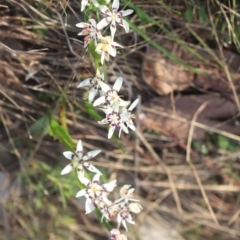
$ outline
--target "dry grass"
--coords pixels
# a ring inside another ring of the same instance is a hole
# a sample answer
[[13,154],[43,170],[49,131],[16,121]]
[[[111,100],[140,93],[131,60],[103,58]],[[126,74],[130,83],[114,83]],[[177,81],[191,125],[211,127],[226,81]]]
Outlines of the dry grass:
[[[134,185],[137,193],[143,204],[144,210],[136,220],[138,224],[129,232],[130,239],[141,239],[138,235],[144,236],[149,226],[159,231],[161,225],[170,230],[165,239],[240,239],[239,197],[240,189],[239,168],[240,150],[236,147],[236,152],[224,151],[213,144],[211,154],[205,156],[192,149],[192,137],[196,127],[240,141],[240,136],[198,122],[197,118],[204,106],[194,111],[193,120],[178,116],[177,120],[189,123],[188,141],[183,143],[163,129],[144,125],[137,119],[137,132],[120,138],[125,151],[120,150],[117,142],[106,140],[107,130],[96,123],[96,119],[90,114],[83,90],[75,89],[81,80],[94,74],[91,60],[76,35],[79,30],[73,26],[83,18],[79,13],[80,1],[59,1],[5,0],[0,7],[0,123],[0,166],[2,171],[12,178],[8,200],[2,200],[1,207],[3,217],[0,221],[1,236],[8,239],[106,239],[106,233],[93,216],[85,216],[82,206],[74,197],[75,186],[68,190],[73,184],[57,174],[65,163],[61,153],[65,148],[55,139],[47,135],[45,131],[34,128],[34,123],[43,124],[39,119],[50,114],[63,125],[62,114],[66,113],[66,123],[73,140],[82,139],[86,149],[101,148],[103,153],[95,165],[104,168],[110,179],[118,178],[118,186],[129,182]],[[156,95],[141,78],[141,66],[148,43],[133,32],[126,34],[121,33],[117,36],[128,48],[114,59],[107,68],[108,79],[111,84],[120,74],[127,79],[124,84],[123,96],[131,100],[141,95],[142,100],[137,113],[157,111],[148,107],[147,103]],[[158,3],[150,4],[145,1],[132,1],[157,21],[166,25],[180,39],[185,43],[191,38],[190,27],[204,43],[209,40],[205,36],[213,32],[213,39],[217,44],[223,41],[223,35],[212,21],[205,25],[196,19],[192,23],[186,24],[184,18]],[[237,82],[233,81],[231,73],[225,64],[221,68],[229,87],[233,101],[239,108],[239,96],[236,88]],[[163,33],[153,25],[143,23],[133,15],[132,21],[157,41]],[[70,192],[68,207],[63,208],[59,188]],[[176,0],[167,5],[177,11],[184,11],[183,6]],[[217,1],[218,7],[227,15],[229,8]],[[155,114],[176,118],[168,112],[158,112]],[[39,162],[48,164],[54,170],[46,170]],[[207,10],[216,11],[206,4]],[[174,229],[175,237],[170,233]],[[195,44],[188,44],[195,49]],[[232,25],[227,24],[230,30]],[[222,59],[216,58],[221,63]]]

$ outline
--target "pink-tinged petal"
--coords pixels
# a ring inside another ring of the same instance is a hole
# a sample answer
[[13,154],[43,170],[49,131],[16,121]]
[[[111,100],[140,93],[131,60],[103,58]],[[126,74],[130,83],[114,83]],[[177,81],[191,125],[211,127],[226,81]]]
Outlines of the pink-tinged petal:
[[119,9],[119,0],[114,0],[112,4],[112,9],[117,9],[115,10]]
[[84,22],[83,22],[76,24],[76,27],[80,28],[84,28],[89,26],[89,24]]
[[108,63],[110,59],[109,54],[110,53],[106,52],[104,54],[104,58]]
[[97,24],[97,29],[101,30],[102,29],[108,25],[109,25],[110,21],[109,22],[108,17],[104,18]]
[[105,96],[103,96],[95,100],[94,104],[93,105],[94,107],[99,105],[105,103]]
[[91,78],[87,78],[89,79],[86,79],[80,83],[77,87],[78,88],[87,86],[91,85],[90,82]]
[[110,26],[111,36],[112,39],[113,41],[114,37],[116,30],[116,25],[115,20],[113,20]]
[[80,190],[77,194],[76,197],[81,197],[86,195],[86,189],[84,189]]
[[139,99],[136,99],[130,106],[128,109],[130,111],[132,111],[137,105],[139,101]]
[[112,136],[115,130],[115,127],[110,127],[109,130],[108,134],[108,138],[109,140]]
[[112,14],[108,7],[103,5],[99,5],[99,8],[101,12],[110,16],[112,15]]
[[98,82],[98,83],[101,88],[104,92],[106,92],[112,89],[105,83],[101,81]]
[[78,153],[79,152],[83,152],[83,147],[82,142],[80,139],[77,144],[76,152]]
[[83,183],[84,179],[85,179],[84,175],[84,171],[82,169],[82,171],[77,173],[79,174],[77,175],[80,182]]
[[131,9],[126,9],[128,10],[123,10],[119,12],[122,16],[127,16],[133,13],[135,11]]
[[83,160],[85,161],[89,159],[93,158],[98,155],[101,151],[102,150],[94,150],[92,151],[91,151],[87,153],[83,156]]
[[129,31],[129,24],[127,23],[128,22],[123,19],[117,19],[116,22],[117,20],[118,24],[124,28],[126,33],[130,32]]
[[123,82],[123,81],[122,77],[121,77],[117,78],[117,79],[114,84],[113,87],[113,89],[117,91],[117,92],[121,89]]
[[63,175],[67,174],[72,171],[77,164],[78,163],[73,164],[75,163],[71,164],[69,164],[61,171],[61,175]]
[[108,183],[102,185],[108,192],[112,192],[115,187],[117,186],[116,181],[117,183],[116,179]]
[[98,174],[95,174],[92,180],[92,182],[99,182],[99,180],[101,173],[96,173]]
[[84,165],[84,167],[88,168],[86,169],[92,172],[94,172],[102,175],[102,174],[96,167],[91,164],[87,163],[82,164]]
[[86,214],[88,214],[92,212],[95,208],[94,204],[93,204],[91,199],[87,198],[85,205]]
[[119,125],[122,130],[126,133],[130,133],[129,132],[126,126],[122,123]]
[[65,151],[64,153],[63,151],[63,154],[67,159],[72,160],[73,160],[75,156],[73,152],[69,151]]

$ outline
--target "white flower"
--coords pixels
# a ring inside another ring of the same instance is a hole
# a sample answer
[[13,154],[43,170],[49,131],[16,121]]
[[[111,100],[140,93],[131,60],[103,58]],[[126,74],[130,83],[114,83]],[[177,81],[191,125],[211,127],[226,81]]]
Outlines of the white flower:
[[102,151],[100,150],[94,150],[89,152],[85,154],[83,154],[83,149],[82,142],[80,139],[77,144],[76,153],[70,152],[72,151],[67,151],[63,152],[63,154],[67,159],[71,160],[71,164],[69,164],[62,170],[61,175],[62,175],[66,174],[70,172],[76,167],[77,169],[78,176],[80,180],[80,182],[84,175],[84,171],[83,167],[84,167],[90,171],[93,172],[100,174],[102,173],[95,167],[91,164],[86,162],[88,160],[94,157],[100,153]]
[[109,61],[109,55],[115,57],[117,52],[115,47],[117,46],[123,48],[121,45],[113,41],[112,40],[110,36],[105,36],[107,37],[102,37],[98,38],[98,42],[96,48],[96,52],[99,54],[101,54],[101,62],[103,65],[104,61],[104,60]]
[[106,84],[107,83],[99,82],[100,87],[101,85],[102,90],[105,94],[106,95],[101,97],[97,99],[96,99],[93,105],[94,107],[99,105],[102,104],[107,104],[112,107],[115,105],[120,106],[125,106],[129,105],[129,101],[125,101],[120,98],[117,92],[119,92],[123,82],[123,78],[119,77],[114,84],[112,89]]
[[129,32],[129,26],[127,22],[121,17],[129,15],[134,11],[130,9],[124,11],[124,10],[118,12],[119,6],[119,0],[114,0],[112,6],[112,12],[110,11],[108,7],[100,5],[98,6],[102,13],[103,13],[108,16],[104,18],[97,24],[97,28],[100,29],[104,28],[105,27],[111,23],[110,27],[112,40],[113,39],[116,31],[116,22],[125,29],[126,32]]
[[101,90],[101,86],[100,88],[99,82],[103,82],[101,81],[104,80],[104,73],[100,74],[99,70],[97,68],[96,76],[94,78],[90,78],[86,79],[79,84],[77,88],[81,87],[90,86],[91,88],[90,90],[88,99],[90,103],[92,102],[96,95],[97,95],[98,91],[100,91],[100,94],[103,95],[103,92]]
[[82,183],[88,187],[79,191],[76,196],[77,197],[85,196],[87,199],[85,204],[86,214],[90,213],[92,211],[96,208],[99,203],[103,201],[103,202],[107,201],[107,198],[106,197],[108,193],[112,192],[116,185],[116,180],[114,180],[108,183],[101,185],[99,183],[100,174],[97,174],[93,177],[92,182],[87,179],[88,178],[83,178]]
[[[88,1],[90,0],[82,0],[81,5],[81,11],[83,11],[88,4]],[[92,0],[92,3],[97,7],[99,7],[99,3],[95,0]]]
[[[133,122],[132,119],[136,117],[134,116],[136,115],[132,114],[132,110],[135,108],[139,101],[139,99],[136,99],[130,106],[127,110],[124,106],[122,109],[122,111],[121,115],[120,115],[123,122],[124,123],[126,123],[128,128],[133,129],[131,130],[135,131],[135,127]],[[121,134],[121,128],[120,130],[119,137]]]
[[117,217],[117,219],[118,223],[122,223],[126,230],[128,231],[128,229],[126,223],[127,222],[131,224],[135,224],[135,221],[134,223],[133,218],[128,208],[126,207],[125,207],[121,209]]
[[89,43],[93,40],[95,41],[95,46],[97,43],[97,39],[102,38],[101,31],[97,29],[96,25],[96,21],[93,19],[89,19],[89,21],[90,23],[81,22],[81,23],[76,24],[76,26],[84,29],[77,35],[87,35],[84,39],[84,47],[86,48]]
[[126,133],[128,133],[128,131],[127,127],[123,124],[120,114],[118,112],[118,106],[116,103],[115,106],[113,108],[110,106],[107,107],[107,109],[101,109],[105,112],[106,116],[107,117],[102,120],[97,122],[100,124],[109,124],[108,140],[109,139],[112,137],[112,136],[114,132],[116,127],[120,127],[120,130],[122,130]]
[[102,215],[101,222],[104,218],[105,217],[109,222],[112,219],[116,218],[120,209],[118,205],[108,200],[108,202],[102,202],[99,204],[99,208],[102,213]]

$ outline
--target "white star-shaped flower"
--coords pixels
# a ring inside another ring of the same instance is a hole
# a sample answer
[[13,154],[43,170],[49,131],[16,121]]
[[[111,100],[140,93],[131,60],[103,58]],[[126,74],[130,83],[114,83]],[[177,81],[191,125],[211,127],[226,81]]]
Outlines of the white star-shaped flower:
[[112,12],[110,11],[108,7],[100,5],[99,6],[100,11],[103,13],[108,16],[104,18],[97,24],[97,28],[99,29],[102,29],[111,23],[110,27],[112,40],[113,39],[116,31],[116,22],[125,29],[126,32],[129,32],[129,26],[127,22],[121,17],[129,15],[134,11],[131,9],[118,11],[119,7],[119,0],[114,0],[112,6]]
[[63,154],[67,159],[71,160],[71,163],[69,164],[62,170],[61,175],[62,175],[66,174],[70,172],[75,168],[77,168],[78,178],[79,176],[80,182],[84,177],[84,171],[83,167],[85,167],[87,170],[100,174],[102,173],[95,167],[91,164],[86,162],[88,160],[94,157],[100,153],[102,151],[100,150],[94,150],[87,153],[83,154],[83,149],[82,142],[80,139],[77,144],[76,153],[70,152],[72,151],[67,151],[63,152]]
[[118,112],[118,106],[116,103],[113,108],[110,106],[109,106],[105,109],[101,109],[105,112],[106,116],[107,117],[102,120],[97,122],[100,124],[109,124],[108,140],[109,139],[112,137],[112,136],[116,128],[116,127],[120,127],[120,131],[122,130],[126,133],[128,133],[128,131],[127,127],[123,124],[120,114]]
[[85,196],[87,200],[86,201],[85,205],[86,213],[87,214],[91,212],[97,207],[99,203],[103,201],[103,202],[107,201],[107,194],[109,194],[116,186],[116,180],[114,180],[108,183],[101,185],[99,183],[100,174],[97,174],[93,177],[92,182],[87,179],[88,178],[83,178],[82,183],[88,188],[80,190],[77,194],[76,197],[80,197]]
[[118,94],[119,91],[122,85],[123,81],[122,77],[119,77],[114,84],[112,90],[106,83],[100,82],[99,83],[99,84],[105,94],[106,95],[101,97],[97,99],[96,99],[93,105],[94,107],[99,105],[102,104],[106,104],[112,107],[116,105],[119,106],[127,106],[129,105],[129,101],[125,101],[120,98]]
[[110,36],[105,36],[107,37],[102,37],[98,38],[98,42],[96,48],[96,52],[101,55],[101,62],[103,65],[104,61],[104,60],[109,61],[110,57],[110,55],[114,57],[116,56],[117,52],[115,46],[123,48],[121,45],[113,41],[112,40]]
[[77,35],[86,35],[86,37],[84,39],[84,47],[86,48],[89,43],[93,40],[94,40],[96,46],[97,44],[97,40],[102,37],[101,31],[97,29],[96,25],[96,21],[93,19],[89,19],[89,21],[90,23],[81,22],[81,23],[76,24],[76,26],[84,29]]
[[99,71],[97,68],[96,76],[92,78],[88,78],[83,81],[79,84],[77,88],[88,86],[90,86],[91,87],[88,98],[89,102],[91,103],[99,91],[102,96],[103,94],[103,92],[101,90],[101,85],[100,87],[99,82],[103,82],[101,81],[104,80],[104,74],[99,72]]
[[[135,127],[133,122],[132,119],[136,117],[134,116],[136,115],[132,114],[132,110],[135,108],[139,101],[139,99],[136,99],[130,106],[128,109],[124,107],[123,106],[122,111],[121,115],[120,115],[123,122],[124,123],[126,123],[128,128],[133,129],[131,130],[135,131]],[[119,137],[121,134],[121,128],[120,130]]]

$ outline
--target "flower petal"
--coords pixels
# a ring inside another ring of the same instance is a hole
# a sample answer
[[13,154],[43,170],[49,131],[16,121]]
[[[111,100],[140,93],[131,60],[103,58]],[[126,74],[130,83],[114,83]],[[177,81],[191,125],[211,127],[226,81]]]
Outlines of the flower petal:
[[80,83],[77,87],[78,88],[88,86],[92,85],[91,84],[90,82],[91,78],[87,78],[89,79],[86,79]]
[[110,26],[111,36],[112,39],[113,41],[114,37],[116,30],[116,25],[115,20],[113,20]]
[[121,77],[117,78],[117,79],[114,84],[113,87],[113,89],[117,91],[118,92],[122,86],[123,82],[123,79],[124,78]]
[[108,138],[109,140],[112,136],[115,130],[115,127],[110,127],[109,130],[108,134]]
[[80,190],[77,194],[76,197],[81,197],[86,195],[86,189],[84,189]]
[[135,131],[135,127],[132,120],[126,122],[128,127],[134,131]]
[[91,151],[87,153],[83,156],[83,160],[86,161],[94,157],[100,153],[102,151],[100,150],[95,150]]
[[104,92],[106,92],[112,89],[105,83],[101,81],[98,82],[98,83],[101,88]]
[[76,24],[76,27],[80,28],[84,28],[89,26],[89,24],[84,22],[83,22]]
[[102,176],[102,174],[96,167],[91,164],[87,163],[83,163],[84,167],[86,167],[89,171],[101,174]]
[[111,16],[111,12],[108,7],[103,5],[99,5],[99,8],[102,13],[109,15],[109,12]]
[[94,204],[93,204],[91,199],[87,198],[85,205],[86,214],[91,213],[95,208]]
[[128,10],[122,10],[118,13],[121,13],[122,16],[127,16],[133,13],[135,11],[131,9],[126,9]]
[[96,28],[96,21],[93,19],[89,19],[89,21],[94,28]]
[[63,154],[67,159],[72,160],[73,160],[75,156],[73,152],[69,151],[65,151],[64,153],[63,151]]
[[82,164],[78,164],[77,173],[79,176],[84,176],[83,164],[82,166]]
[[76,150],[77,154],[79,152],[83,152],[83,147],[82,142],[80,139],[77,144]]
[[112,4],[112,9],[116,9],[117,11],[119,8],[119,0],[114,0]]
[[98,90],[93,87],[92,87],[89,92],[89,96],[88,97],[89,103],[91,103],[97,94]]
[[69,164],[61,171],[61,175],[64,175],[70,172],[74,169],[75,165],[74,167],[75,164]]
[[136,99],[130,106],[128,109],[130,111],[132,111],[137,105],[139,101],[139,99]]
[[112,192],[115,187],[117,186],[116,181],[116,179],[108,183],[102,185],[108,192]]
[[97,25],[97,29],[101,30],[102,29],[108,25],[109,25],[110,21],[109,23],[107,16],[106,18],[103,18]]
[[126,133],[130,133],[129,132],[126,126],[122,123],[119,125],[122,130]]
[[99,180],[101,173],[96,173],[98,174],[95,174],[92,180],[93,184],[95,182],[99,182]]
[[103,96],[95,100],[95,102],[93,104],[94,107],[99,105],[105,103],[105,96]]
[[129,31],[129,24],[123,19],[117,19],[116,21],[118,22],[120,26],[122,26],[125,30],[126,33],[130,32]]

